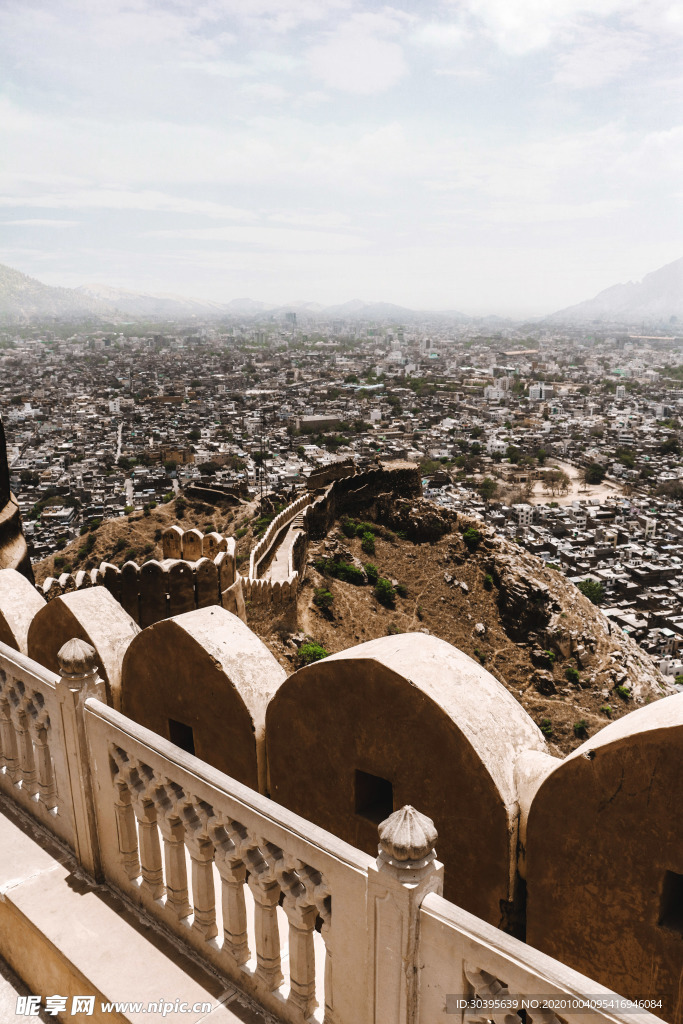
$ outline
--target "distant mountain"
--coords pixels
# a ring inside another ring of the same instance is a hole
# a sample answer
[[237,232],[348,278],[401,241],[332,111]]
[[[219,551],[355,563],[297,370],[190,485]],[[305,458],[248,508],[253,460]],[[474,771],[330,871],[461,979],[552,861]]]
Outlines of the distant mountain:
[[12,268],[0,264],[0,321],[21,322],[36,319],[73,319],[82,317],[104,315],[107,311],[107,306],[92,296],[80,294],[75,290],[48,286]]
[[199,317],[203,318],[235,316],[253,318],[265,316],[282,317],[288,312],[295,312],[299,316],[318,320],[343,319],[386,320],[397,322],[433,318],[465,322],[471,319],[455,310],[441,311],[415,310],[387,302],[367,302],[357,299],[341,304],[326,306],[303,300],[292,303],[274,305],[247,298],[239,298],[223,303],[165,294],[145,294],[101,284],[88,284],[75,288],[59,288],[48,286],[18,271],[0,264],[0,322],[24,322],[32,320],[77,319],[93,316],[109,320],[119,318],[141,319]]
[[227,306],[209,301],[164,294],[145,294],[99,284],[81,286],[74,291],[93,300],[105,303],[113,311],[136,317],[167,317],[191,315],[204,316],[217,316],[224,315]]
[[683,258],[647,274],[642,281],[615,285],[602,291],[594,298],[559,311],[546,319],[553,321],[600,321],[632,322],[640,320],[657,321],[669,321],[672,316],[683,321]]
[[415,315],[414,310],[390,303],[378,302],[371,303],[358,300],[352,300],[345,303],[324,307],[324,314],[328,316],[347,318],[380,318],[411,317]]
[[236,298],[226,304],[225,309],[228,313],[240,313],[250,315],[265,311],[268,307],[265,303],[248,298]]

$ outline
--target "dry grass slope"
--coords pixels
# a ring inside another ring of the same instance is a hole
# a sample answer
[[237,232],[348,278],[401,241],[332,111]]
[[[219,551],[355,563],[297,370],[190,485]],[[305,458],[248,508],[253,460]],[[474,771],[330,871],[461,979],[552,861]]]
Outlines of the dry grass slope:
[[[468,523],[453,516],[452,531],[433,543],[413,543],[378,525],[373,556],[363,552],[360,538],[347,538],[337,523],[326,540],[310,545],[308,573],[297,600],[300,634],[297,640],[255,628],[288,672],[297,667],[298,644],[303,634],[316,640],[331,653],[394,632],[425,631],[442,638],[478,660],[509,689],[543,730],[558,752],[568,752],[604,725],[667,692],[652,662],[620,631],[609,632],[605,617],[560,574],[524,550],[484,529],[480,546],[470,553],[461,536]],[[79,538],[57,554],[34,565],[37,584],[69,567],[74,571],[94,567],[106,560],[120,566],[131,557],[139,564],[150,558],[161,559],[161,532],[175,522],[207,532],[214,530],[237,538],[238,565],[245,571],[259,513],[259,502],[245,503],[233,509],[214,508],[202,501],[177,499],[149,511],[103,522],[93,533],[93,550],[79,554],[90,533]],[[384,607],[374,596],[372,585],[358,586],[321,574],[312,563],[333,557],[376,565],[380,575],[406,587],[406,597],[397,596],[393,608]],[[322,610],[314,604],[315,591],[324,588],[334,595],[330,609]],[[570,634],[587,652],[579,661],[567,654]],[[444,519],[433,505],[426,512]],[[420,502],[423,513],[429,503]]]

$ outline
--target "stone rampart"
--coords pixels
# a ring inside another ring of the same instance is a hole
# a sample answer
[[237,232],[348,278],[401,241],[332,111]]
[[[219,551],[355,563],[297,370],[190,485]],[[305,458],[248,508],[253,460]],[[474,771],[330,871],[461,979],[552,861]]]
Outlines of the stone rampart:
[[[234,538],[227,538],[228,550],[220,550],[213,559],[203,556],[192,562],[183,559],[165,558],[161,561],[151,560],[140,566],[130,560],[120,569],[109,563],[102,563],[98,568],[73,574],[64,573],[57,579],[49,576],[38,590],[48,602],[66,594],[98,586],[104,586],[142,628],[169,617],[199,608],[223,604],[223,595],[231,589],[236,581],[234,549]],[[238,615],[239,611],[233,598],[226,606]],[[205,547],[208,538],[203,538]],[[196,534],[200,531],[187,531]]]
[[269,579],[252,579],[248,577],[240,577],[240,588],[244,603],[247,620],[252,626],[256,624],[268,624],[271,630],[295,631],[297,627],[297,598],[300,579],[299,573],[295,571],[285,581],[273,581]]
[[306,479],[306,485],[309,490],[315,490],[326,486],[332,482],[339,479],[355,475],[356,471],[356,464],[352,457],[344,460],[336,462],[322,468],[313,470],[309,473]]
[[235,542],[234,538],[224,536],[216,532],[205,534],[196,529],[185,530],[176,523],[166,529],[162,535],[162,550],[164,559],[183,559],[187,561],[196,561],[203,556],[213,559],[222,551],[228,552],[233,561],[235,556]]
[[307,520],[309,535],[312,539],[323,539],[331,528],[336,518],[345,513],[357,512],[371,505],[380,494],[392,493],[403,498],[420,496],[422,491],[419,467],[415,464],[402,462],[397,465],[382,465],[362,473],[336,480],[328,487],[324,494],[313,501]]
[[[248,577],[239,577],[236,571],[235,539],[215,532],[204,534],[196,528],[186,530],[175,524],[164,531],[162,538],[163,559],[146,561],[142,566],[127,561],[121,569],[104,562],[99,568],[47,578],[38,590],[48,602],[59,596],[97,586],[105,586],[142,628],[169,617],[212,605],[222,605],[241,617],[247,613],[251,621],[273,623],[273,628],[297,629],[296,602],[300,580],[305,570],[309,537],[325,536],[338,514],[367,506],[380,494],[390,492],[406,496],[420,491],[419,469],[409,463],[396,467],[379,467],[364,473],[336,480],[328,486],[324,494],[312,501],[310,494],[303,494],[279,513],[269,525],[264,535],[251,550]],[[283,582],[261,577],[279,536],[299,515],[302,519],[301,532],[295,538],[289,555],[288,576]]]
[[303,494],[279,513],[269,525],[262,537],[252,549],[250,554],[249,579],[258,579],[261,574],[261,569],[271,551],[273,545],[282,529],[287,525],[308,505],[310,498],[308,494]]

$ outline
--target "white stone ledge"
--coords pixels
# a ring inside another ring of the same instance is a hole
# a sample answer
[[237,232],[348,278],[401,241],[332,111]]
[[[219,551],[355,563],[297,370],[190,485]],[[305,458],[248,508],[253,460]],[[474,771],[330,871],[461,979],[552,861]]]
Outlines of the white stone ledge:
[[[176,1018],[190,1024],[276,1024],[271,1018],[153,929],[107,888],[93,885],[84,878],[70,854],[0,796],[0,940],[0,954],[31,992],[42,997],[58,994],[68,998],[65,1020],[85,1020],[107,1024],[148,1024]],[[214,1008],[208,1015],[203,1012],[163,1015],[158,1012],[102,1012],[100,1002],[174,1002],[178,999],[189,1004],[210,1003]],[[69,1017],[74,995],[95,996],[95,1015]]]

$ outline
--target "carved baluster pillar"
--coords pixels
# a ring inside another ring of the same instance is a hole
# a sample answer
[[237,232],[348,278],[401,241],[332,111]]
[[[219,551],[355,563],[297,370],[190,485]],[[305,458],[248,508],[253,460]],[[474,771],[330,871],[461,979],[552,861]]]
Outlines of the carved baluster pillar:
[[335,1024],[333,998],[333,952],[331,946],[331,928],[329,920],[324,920],[321,932],[325,945],[324,988],[324,1011],[323,1024]]
[[131,794],[126,784],[117,780],[115,807],[119,846],[119,851],[124,869],[128,877],[132,881],[138,878],[141,872],[140,860],[138,854],[138,839]]
[[217,931],[213,871],[214,848],[212,842],[206,838],[193,838],[188,844],[192,862],[192,887],[194,910],[193,928],[202,934],[206,940],[212,939],[217,935]]
[[15,721],[15,732],[17,740],[18,758],[20,769],[19,774],[21,779],[22,787],[28,794],[33,795],[36,791],[36,785],[37,777],[32,739],[29,727],[28,717],[25,709],[21,708],[16,714]]
[[166,881],[166,902],[168,907],[172,909],[179,919],[187,917],[192,911],[188,895],[187,872],[185,853],[185,832],[183,823],[178,819],[161,818],[159,822],[164,844],[164,857]]
[[37,778],[36,787],[40,801],[47,810],[51,810],[57,806],[57,796],[48,737],[48,726],[45,718],[41,717],[32,727],[33,742],[35,749],[35,758]]
[[222,909],[224,934],[223,951],[237,967],[249,961],[250,953],[248,944],[247,923],[244,889],[246,874],[246,866],[240,861],[231,861],[223,856],[217,859],[217,866],[222,880]]
[[139,830],[139,851],[142,880],[142,886],[153,899],[160,899],[163,895],[165,890],[158,828],[156,807],[151,799],[141,799],[136,806],[136,814]]
[[10,704],[7,696],[3,695],[0,699],[0,732],[2,748],[2,756],[7,775],[13,783],[17,781],[19,770],[19,764],[16,735],[11,716]]
[[434,847],[437,837],[433,822],[409,805],[391,815],[379,825],[380,846],[376,865],[370,868],[368,878],[368,910],[369,962],[371,966],[373,1017],[374,1024],[416,1024],[418,1017],[418,956],[417,943],[420,906],[426,895],[432,891],[441,894],[443,886],[443,866],[437,862]]
[[317,914],[316,907],[300,907],[292,900],[286,900],[284,907],[289,923],[289,949],[290,987],[289,1002],[298,1008],[306,1019],[311,1015],[318,1004],[316,998],[314,942],[313,938]]
[[249,885],[255,900],[255,939],[257,966],[255,974],[270,991],[277,989],[282,983],[283,977],[281,970],[280,941],[277,913],[280,891],[277,881],[260,881],[258,875],[250,874]]

